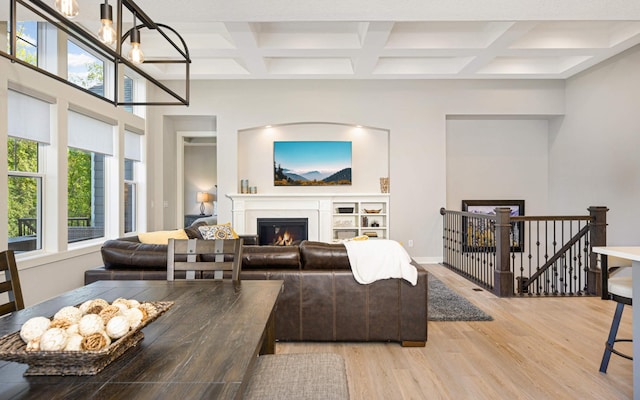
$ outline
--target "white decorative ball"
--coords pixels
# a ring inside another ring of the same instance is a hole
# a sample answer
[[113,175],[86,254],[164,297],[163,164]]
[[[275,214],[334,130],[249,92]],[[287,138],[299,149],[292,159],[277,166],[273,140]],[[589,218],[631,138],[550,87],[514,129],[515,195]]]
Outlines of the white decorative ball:
[[124,314],[124,315],[127,319],[132,329],[133,329],[137,328],[140,324],[144,316],[141,310],[137,308],[129,308]]
[[51,322],[48,318],[44,317],[35,317],[30,319],[23,324],[21,328],[20,335],[23,341],[27,343],[35,339],[39,339],[42,335],[49,327]]
[[113,339],[117,339],[123,336],[128,333],[130,329],[130,325],[126,317],[122,316],[116,316],[111,318],[107,324],[106,328],[106,332],[109,337]]
[[65,329],[59,328],[51,328],[42,334],[40,341],[40,350],[45,351],[59,351],[64,349],[66,345],[68,337]]
[[79,334],[79,326],[76,322],[76,324],[70,325],[70,326],[66,328],[67,332],[68,335]]
[[112,305],[117,307],[120,309],[119,314],[123,314],[125,311],[129,309],[129,307],[127,303],[121,302],[117,302],[119,303],[113,303]]
[[61,309],[55,314],[53,319],[66,320],[73,324],[78,323],[81,318],[83,314],[80,309],[72,306],[66,306]]
[[78,324],[79,332],[82,336],[87,336],[96,333],[100,333],[104,331],[104,324],[103,320],[99,315],[95,314],[87,314],[82,317]]
[[128,302],[129,308],[135,308],[139,306],[140,304],[140,302],[134,299],[129,299]]
[[40,338],[36,338],[38,339],[34,339],[28,342],[26,346],[26,351],[39,351],[40,349]]
[[84,337],[77,333],[75,334],[69,334],[68,339],[66,345],[64,349],[66,351],[80,351],[82,350],[81,345],[83,338]]

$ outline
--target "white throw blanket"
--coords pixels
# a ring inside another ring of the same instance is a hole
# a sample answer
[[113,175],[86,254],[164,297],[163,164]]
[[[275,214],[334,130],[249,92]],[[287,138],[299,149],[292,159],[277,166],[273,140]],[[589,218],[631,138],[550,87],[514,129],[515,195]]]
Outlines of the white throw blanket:
[[344,242],[347,251],[353,274],[357,282],[364,284],[372,283],[378,280],[392,278],[403,278],[415,286],[417,283],[417,270],[411,263],[411,258],[404,248],[397,241],[389,240],[375,239],[377,240],[349,241]]

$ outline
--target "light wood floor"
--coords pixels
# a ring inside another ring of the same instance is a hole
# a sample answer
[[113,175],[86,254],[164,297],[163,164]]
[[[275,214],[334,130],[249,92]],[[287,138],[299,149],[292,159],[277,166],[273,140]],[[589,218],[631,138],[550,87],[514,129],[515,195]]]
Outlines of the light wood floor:
[[[616,303],[595,298],[520,298],[500,299],[485,291],[474,291],[477,286],[439,265],[425,265],[424,268],[492,316],[495,320],[488,322],[428,322],[428,344],[423,348],[404,348],[395,343],[277,343],[276,353],[333,352],[343,355],[347,367],[350,393],[353,400],[438,399],[555,399],[632,399],[632,362],[613,355],[606,375],[597,372]],[[618,336],[631,337],[631,308],[626,308]],[[631,346],[619,348],[631,352]]]

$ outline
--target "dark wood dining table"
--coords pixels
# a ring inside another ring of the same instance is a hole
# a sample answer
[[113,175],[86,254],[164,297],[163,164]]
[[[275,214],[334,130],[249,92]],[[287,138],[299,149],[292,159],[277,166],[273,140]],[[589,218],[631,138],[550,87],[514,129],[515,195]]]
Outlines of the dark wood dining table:
[[236,283],[225,281],[192,280],[188,281],[99,281],[71,291],[44,302],[0,318],[0,336],[19,331],[23,323],[33,316],[52,317],[61,307],[80,304],[88,299],[101,298],[110,302],[121,297],[142,301],[173,301],[174,305],[164,314],[143,329],[144,339],[95,375],[87,376],[23,376],[28,365],[9,361],[0,361],[0,399],[237,399],[241,397],[258,355],[272,353],[275,349],[274,313],[276,301],[283,285],[283,281],[243,281]]

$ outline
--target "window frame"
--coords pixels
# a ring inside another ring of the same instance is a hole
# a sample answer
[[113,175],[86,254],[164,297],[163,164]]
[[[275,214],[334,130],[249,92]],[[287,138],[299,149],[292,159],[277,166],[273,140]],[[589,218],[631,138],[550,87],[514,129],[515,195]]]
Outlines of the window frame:
[[[31,254],[43,250],[46,238],[45,221],[46,216],[45,212],[46,196],[46,175],[44,170],[46,149],[46,144],[37,141],[21,138],[11,136],[7,136],[7,142],[6,151],[9,151],[8,143],[10,139],[35,143],[37,147],[37,171],[18,171],[11,169],[7,166],[7,179],[16,178],[24,178],[35,179],[37,188],[36,193],[36,223],[37,227],[36,242],[36,249],[20,251],[16,250],[18,254],[27,253]],[[9,241],[12,237],[7,236],[7,245],[9,248]]]

